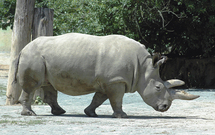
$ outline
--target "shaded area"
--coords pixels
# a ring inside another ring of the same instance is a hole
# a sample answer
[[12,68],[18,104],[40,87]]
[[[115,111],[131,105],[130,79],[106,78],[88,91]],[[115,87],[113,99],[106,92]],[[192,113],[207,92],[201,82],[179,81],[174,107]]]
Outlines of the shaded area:
[[161,66],[160,73],[162,79],[165,80],[171,79],[174,78],[180,79],[184,81],[185,81],[185,85],[179,88],[198,88],[211,89],[215,89],[215,64],[215,58],[196,59],[178,58],[171,58],[167,60],[166,64],[164,64]]
[[[112,118],[112,116],[110,115],[100,115],[97,117],[89,117],[85,115],[81,114],[65,114],[63,115],[58,116],[52,115],[36,115],[38,116],[42,116],[47,117],[45,116],[52,117],[69,117],[67,118],[71,117],[82,118],[87,118],[85,117],[95,119],[106,118],[104,119],[108,118],[112,119],[116,119],[117,118]],[[125,119],[189,119],[186,117],[179,117],[163,116],[128,116],[128,118],[122,118]],[[188,118],[191,119],[198,119],[200,118],[193,117]]]

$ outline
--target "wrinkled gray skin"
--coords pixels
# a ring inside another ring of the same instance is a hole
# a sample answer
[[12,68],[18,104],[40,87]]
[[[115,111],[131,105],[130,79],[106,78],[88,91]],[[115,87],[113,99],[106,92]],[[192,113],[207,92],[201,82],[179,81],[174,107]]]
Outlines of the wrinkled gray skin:
[[[182,99],[177,93],[177,91],[170,90],[165,86],[165,82],[160,79],[159,72],[159,67],[165,60],[164,58],[156,62],[152,60],[151,56],[145,48],[145,46],[133,40],[121,35],[96,36],[75,33],[71,33],[53,37],[40,37],[29,43],[20,53],[19,57],[14,61],[16,65],[14,76],[14,83],[19,83],[23,90],[19,100],[23,107],[21,114],[24,115],[36,115],[31,108],[31,104],[35,89],[42,87],[45,95],[45,102],[49,104],[52,109],[51,113],[57,116],[66,112],[57,104],[57,91],[70,95],[75,96],[87,94],[95,92],[92,102],[85,110],[86,115],[93,117],[97,116],[95,109],[102,104],[105,100],[109,99],[114,112],[112,117],[127,117],[126,113],[122,111],[122,101],[124,94],[129,92],[132,93],[137,91],[146,103],[158,111],[164,112],[170,107],[172,100],[178,98]],[[189,97],[186,99],[196,99],[198,96]],[[183,81],[178,80],[180,84]],[[173,87],[171,83],[168,84]]]

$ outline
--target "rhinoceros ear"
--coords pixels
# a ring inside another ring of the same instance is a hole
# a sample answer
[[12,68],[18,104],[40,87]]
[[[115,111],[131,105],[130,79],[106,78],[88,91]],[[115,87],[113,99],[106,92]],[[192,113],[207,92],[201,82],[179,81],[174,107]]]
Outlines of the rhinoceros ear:
[[153,66],[154,68],[158,67],[164,63],[167,59],[167,57],[166,56],[162,56],[158,53],[155,53],[153,56],[152,60],[153,62]]
[[158,61],[159,61],[161,56],[160,55],[159,53],[154,53],[152,58],[153,64],[154,67]]
[[167,86],[165,87],[169,89],[170,88],[178,86],[181,86],[185,84],[185,82],[181,80],[175,79],[170,79],[172,80],[168,80],[164,82],[164,85]]

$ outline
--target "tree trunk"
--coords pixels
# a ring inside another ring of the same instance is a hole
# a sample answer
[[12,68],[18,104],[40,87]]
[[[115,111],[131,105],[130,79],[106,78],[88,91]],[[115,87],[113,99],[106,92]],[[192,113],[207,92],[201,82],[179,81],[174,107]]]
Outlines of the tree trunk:
[[43,8],[35,8],[34,13],[33,27],[32,34],[32,40],[33,40],[38,37],[41,36],[53,36],[53,21],[54,11],[53,9]]
[[[53,21],[54,11],[53,9],[43,8],[35,8],[34,15],[33,27],[32,34],[32,40],[33,40],[38,37],[41,36],[52,36],[53,34]],[[38,95],[43,101],[44,99],[44,93],[41,87],[40,89],[39,89],[35,91],[34,100],[35,100]]]
[[9,71],[9,75],[8,81],[6,97],[7,95],[6,104],[7,105],[12,105],[17,103],[20,95],[21,93],[21,88],[17,83],[12,84],[14,76],[15,71],[14,70],[15,65],[13,63],[14,59],[15,60],[19,53],[22,49],[26,45],[31,41],[31,28],[33,19],[33,15],[34,11],[35,0],[17,0],[16,3],[16,8],[14,22],[12,38],[11,53],[11,62]]

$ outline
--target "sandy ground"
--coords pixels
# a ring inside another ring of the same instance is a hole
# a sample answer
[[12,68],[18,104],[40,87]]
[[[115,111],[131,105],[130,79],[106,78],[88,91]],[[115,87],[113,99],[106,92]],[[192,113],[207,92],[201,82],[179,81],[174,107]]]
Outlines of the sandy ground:
[[[21,135],[25,134],[38,135],[43,135],[48,134],[57,135],[61,134],[65,135],[74,134],[93,135],[108,134],[124,135],[132,134],[130,135],[144,134],[179,135],[203,135],[215,134],[215,105],[214,91],[208,91],[204,92],[200,91],[191,91],[191,93],[201,95],[201,98],[191,101],[187,101],[175,100],[172,105],[172,106],[168,111],[163,113],[157,112],[145,104],[137,93],[125,95],[123,107],[125,112],[128,114],[129,118],[121,119],[111,118],[112,110],[107,100],[102,106],[97,109],[98,118],[92,118],[85,116],[83,110],[89,103],[93,95],[92,94],[83,96],[74,97],[65,95],[61,93],[59,95],[59,103],[67,112],[66,114],[59,116],[55,116],[51,115],[49,106],[45,105],[35,105],[31,108],[37,113],[37,116],[21,116],[20,113],[23,107],[19,106],[0,106],[0,134],[5,135]],[[1,97],[1,101],[5,101],[5,97]]]
[[[195,100],[189,101],[175,100],[170,108],[167,112],[161,113],[154,110],[143,102],[138,93],[128,94],[124,96],[123,108],[130,118],[122,119],[111,118],[112,110],[108,100],[96,110],[99,117],[95,118],[86,117],[83,111],[89,104],[94,94],[74,97],[59,93],[59,97],[58,100],[60,105],[67,111],[66,114],[59,116],[55,116],[51,115],[49,106],[45,105],[36,105],[32,106],[33,110],[37,113],[37,116],[21,116],[20,113],[22,109],[21,105],[11,106],[5,106],[5,92],[7,81],[7,77],[0,75],[0,135],[24,135],[22,134],[40,135],[98,135],[102,134],[107,135],[111,134],[118,135],[136,135],[141,134],[145,135],[149,134],[162,135],[211,135],[215,134],[215,90],[189,90],[190,93],[202,96]],[[7,61],[2,60],[6,63],[3,65],[7,65]]]

